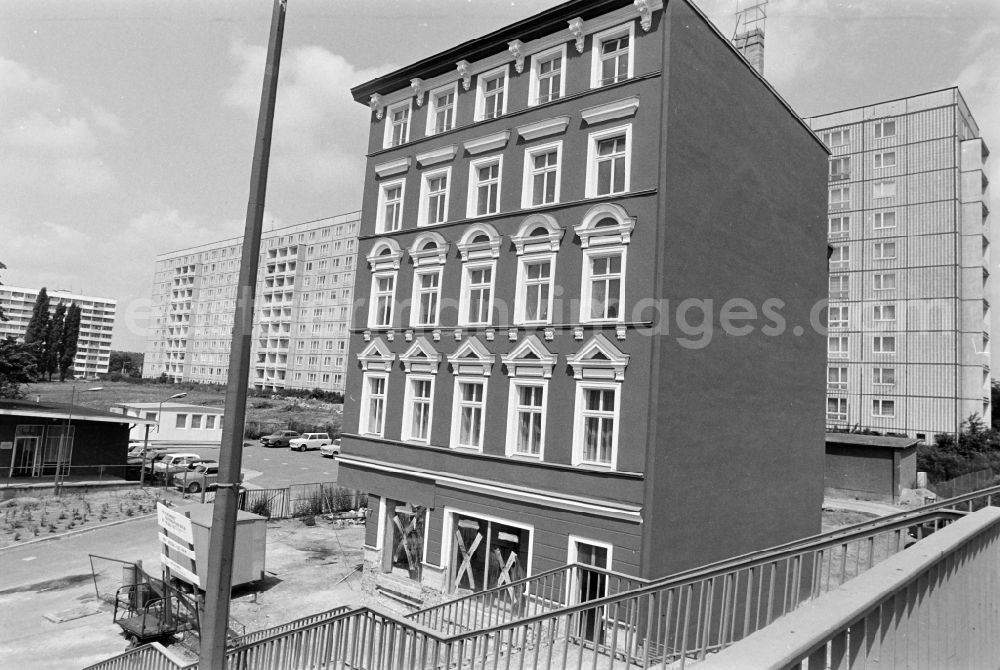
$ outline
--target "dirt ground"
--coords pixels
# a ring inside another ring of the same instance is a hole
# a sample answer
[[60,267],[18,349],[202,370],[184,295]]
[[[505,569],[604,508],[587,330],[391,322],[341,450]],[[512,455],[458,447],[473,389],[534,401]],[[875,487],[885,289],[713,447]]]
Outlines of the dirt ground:
[[838,528],[863,522],[878,518],[877,515],[864,512],[845,510],[838,510],[824,509],[822,515],[822,533],[829,532]]

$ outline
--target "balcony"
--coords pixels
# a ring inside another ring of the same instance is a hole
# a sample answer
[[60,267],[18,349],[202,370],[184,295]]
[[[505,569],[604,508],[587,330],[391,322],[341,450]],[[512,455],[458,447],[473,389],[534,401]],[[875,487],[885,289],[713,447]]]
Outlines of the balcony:
[[829,181],[840,181],[849,179],[851,175],[850,171],[841,171],[839,172],[834,172],[829,174]]

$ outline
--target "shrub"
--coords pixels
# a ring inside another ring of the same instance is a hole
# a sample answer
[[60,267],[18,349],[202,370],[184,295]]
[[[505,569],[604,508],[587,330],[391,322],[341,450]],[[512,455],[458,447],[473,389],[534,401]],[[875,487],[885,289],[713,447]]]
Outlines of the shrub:
[[263,497],[257,497],[252,503],[247,511],[265,517],[270,518],[271,514],[271,499]]

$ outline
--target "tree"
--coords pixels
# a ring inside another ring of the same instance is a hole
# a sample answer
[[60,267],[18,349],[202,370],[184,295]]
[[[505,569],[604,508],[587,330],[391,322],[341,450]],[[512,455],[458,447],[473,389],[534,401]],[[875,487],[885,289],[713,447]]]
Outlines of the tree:
[[45,361],[44,371],[51,382],[53,373],[59,370],[66,343],[65,338],[65,323],[67,310],[65,303],[60,302],[57,306],[54,314],[50,320],[49,331],[49,340],[50,344],[48,354]]
[[24,394],[21,385],[35,380],[37,373],[36,360],[33,350],[28,346],[18,342],[12,337],[0,338],[0,398],[21,398]]
[[[7,321],[9,320],[4,311],[2,307],[0,307],[0,321]],[[6,269],[7,266],[4,263],[0,262],[0,270]],[[0,282],[0,286],[3,286],[2,282]]]
[[32,314],[27,327],[23,343],[28,346],[34,354],[36,359],[36,368],[43,373],[45,369],[45,360],[48,350],[48,340],[50,333],[50,315],[49,311],[50,303],[46,288],[42,287],[35,301]]
[[64,382],[67,375],[73,367],[77,349],[80,327],[81,311],[74,301],[67,310],[63,329],[62,342],[62,353],[59,360],[59,380]]
[[991,425],[994,430],[1000,430],[1000,403],[1000,380],[991,380],[991,408],[992,410]]

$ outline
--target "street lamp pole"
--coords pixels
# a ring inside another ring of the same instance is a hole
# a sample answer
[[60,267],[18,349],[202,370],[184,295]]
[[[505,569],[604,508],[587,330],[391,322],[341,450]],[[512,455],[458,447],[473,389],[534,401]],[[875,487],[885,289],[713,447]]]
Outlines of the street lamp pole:
[[[159,429],[162,422],[162,409],[163,403],[169,400],[177,399],[186,397],[188,393],[182,392],[173,395],[165,399],[160,400],[158,406],[156,431],[158,436],[160,432]],[[140,477],[140,488],[144,487],[145,483],[145,471],[148,448],[148,429],[145,435],[142,457]]]
[[[63,457],[65,456],[67,460],[71,459],[72,449],[72,416],[76,393],[76,383],[74,382],[71,387],[71,400],[69,407],[65,434],[61,435],[59,444],[57,449],[54,478],[54,489],[53,493],[57,496],[60,495],[60,483]],[[103,387],[93,387],[80,392],[91,392],[103,390]],[[70,449],[63,449],[69,439]]]

